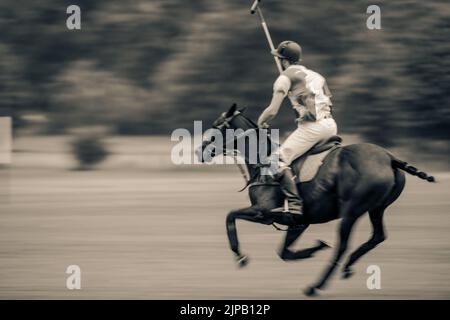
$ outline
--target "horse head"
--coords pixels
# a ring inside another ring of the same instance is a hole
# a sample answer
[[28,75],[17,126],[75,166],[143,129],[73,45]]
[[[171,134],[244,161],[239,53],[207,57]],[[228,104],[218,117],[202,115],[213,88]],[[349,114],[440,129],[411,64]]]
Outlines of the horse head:
[[238,109],[236,104],[233,104],[229,109],[229,110],[221,114],[213,123],[212,127],[205,131],[203,137],[201,146],[198,147],[195,152],[200,162],[210,162],[216,156],[223,154],[233,154],[236,150],[236,142],[245,136],[250,131],[256,132],[257,125],[242,114],[246,108]]

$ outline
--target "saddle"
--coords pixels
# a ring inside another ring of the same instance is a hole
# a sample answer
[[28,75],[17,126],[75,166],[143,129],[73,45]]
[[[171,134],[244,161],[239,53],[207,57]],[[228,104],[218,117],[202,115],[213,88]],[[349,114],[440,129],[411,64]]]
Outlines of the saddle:
[[[311,148],[305,153],[296,159],[291,164],[291,168],[296,178],[296,183],[310,181],[314,178],[327,155],[332,151],[340,147],[343,139],[339,136],[333,136],[326,140],[320,141]],[[269,185],[278,186],[279,184],[271,175],[259,175],[250,178],[245,186],[240,191],[244,190],[248,187],[264,185]]]
[[335,135],[326,140],[320,141],[305,153],[298,158],[293,161],[291,165],[291,169],[296,177],[296,182],[305,182],[309,181],[313,179],[317,173],[325,158],[331,151],[341,146],[342,140],[340,136]]

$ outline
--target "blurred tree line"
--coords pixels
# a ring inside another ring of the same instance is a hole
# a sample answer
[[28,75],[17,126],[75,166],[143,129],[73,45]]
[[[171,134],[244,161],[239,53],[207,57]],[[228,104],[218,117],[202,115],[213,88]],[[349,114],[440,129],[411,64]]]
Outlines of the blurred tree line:
[[[30,113],[45,114],[49,120],[45,125],[44,132],[61,133],[72,127],[94,124],[103,124],[122,134],[151,134],[168,133],[179,127],[191,128],[194,120],[203,120],[209,123],[234,102],[249,107],[248,112],[254,119],[269,102],[276,70],[258,19],[248,13],[252,0],[210,1],[150,0],[43,0],[37,1],[3,0],[0,5],[0,114],[13,114],[16,126],[26,126],[23,115]],[[324,75],[334,96],[334,112],[341,132],[361,134],[369,141],[389,146],[398,143],[407,143],[422,147],[431,145],[440,152],[450,153],[448,129],[450,114],[447,92],[450,87],[450,5],[448,1],[380,1],[382,30],[366,29],[366,9],[373,1],[328,0],[316,1],[267,1],[261,2],[275,43],[288,39],[300,42],[304,50],[304,64]],[[82,13],[82,30],[74,31],[66,29],[66,7],[71,4],[80,5]],[[285,107],[279,118],[273,125],[293,129],[292,110]],[[421,138],[426,144],[411,142]]]

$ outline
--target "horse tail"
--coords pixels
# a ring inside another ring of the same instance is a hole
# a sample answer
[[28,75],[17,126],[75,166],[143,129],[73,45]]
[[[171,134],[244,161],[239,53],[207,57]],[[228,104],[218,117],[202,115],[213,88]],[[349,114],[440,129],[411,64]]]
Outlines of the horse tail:
[[392,166],[395,170],[396,168],[404,171],[412,175],[416,176],[429,182],[436,182],[435,178],[422,171],[420,171],[415,167],[410,165],[406,162],[398,159],[391,155],[392,161],[391,160]]

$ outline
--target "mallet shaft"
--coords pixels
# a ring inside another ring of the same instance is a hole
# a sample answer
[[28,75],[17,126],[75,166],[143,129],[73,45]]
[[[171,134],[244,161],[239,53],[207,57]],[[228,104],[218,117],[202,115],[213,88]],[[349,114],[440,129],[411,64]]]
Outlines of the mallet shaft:
[[[256,11],[257,11],[261,21],[261,24],[263,28],[265,34],[271,51],[275,49],[269,30],[261,10],[259,6],[256,6]],[[277,56],[273,56],[279,73],[282,73],[282,68],[281,63],[278,57]],[[254,2],[256,3],[259,1],[258,0]]]

